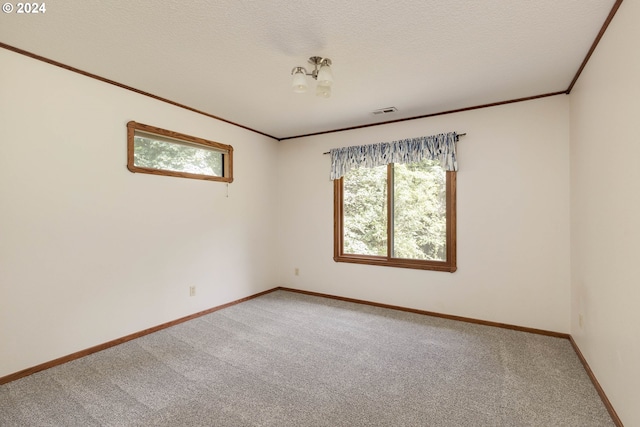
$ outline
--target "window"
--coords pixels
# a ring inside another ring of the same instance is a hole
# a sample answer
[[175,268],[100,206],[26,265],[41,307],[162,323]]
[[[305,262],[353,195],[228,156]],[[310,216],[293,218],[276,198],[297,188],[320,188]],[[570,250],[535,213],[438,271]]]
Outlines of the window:
[[414,163],[402,164],[394,163],[370,168],[362,167],[348,171],[342,178],[334,180],[334,261],[455,272],[456,266],[456,172],[443,170],[439,161],[422,160]]
[[233,181],[233,175],[232,160],[233,150],[231,146],[130,121],[127,125],[128,131],[128,169],[132,172],[136,172],[208,180],[225,182],[229,183]]

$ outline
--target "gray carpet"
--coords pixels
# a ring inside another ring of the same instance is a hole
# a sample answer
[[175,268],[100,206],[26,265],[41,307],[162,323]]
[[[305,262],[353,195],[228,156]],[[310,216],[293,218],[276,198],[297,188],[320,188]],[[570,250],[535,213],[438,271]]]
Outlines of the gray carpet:
[[578,426],[611,426],[612,422],[568,340],[424,316],[283,291],[277,291],[19,380],[0,387],[0,425],[7,426]]

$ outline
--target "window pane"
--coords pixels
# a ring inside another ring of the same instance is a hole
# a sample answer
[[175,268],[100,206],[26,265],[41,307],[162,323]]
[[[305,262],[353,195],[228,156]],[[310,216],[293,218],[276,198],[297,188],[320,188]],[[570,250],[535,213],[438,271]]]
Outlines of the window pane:
[[446,172],[437,161],[426,160],[418,163],[394,165],[394,210],[393,257],[424,260],[446,261]]
[[381,166],[374,168],[359,168],[351,171],[345,175],[343,183],[343,198],[344,253],[350,254],[387,256],[387,191],[386,187],[387,167]]
[[183,172],[222,177],[223,175],[223,153],[219,151],[204,147],[182,144],[161,140],[136,136],[134,139],[134,165],[138,167],[142,167],[179,172]]

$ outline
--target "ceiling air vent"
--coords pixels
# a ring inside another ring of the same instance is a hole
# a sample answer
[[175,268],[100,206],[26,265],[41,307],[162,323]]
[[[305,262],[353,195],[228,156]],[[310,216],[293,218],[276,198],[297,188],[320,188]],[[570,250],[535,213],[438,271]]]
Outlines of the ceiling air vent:
[[386,107],[388,108],[384,108],[373,111],[373,114],[376,115],[386,114],[390,113],[397,112],[397,108],[395,107]]

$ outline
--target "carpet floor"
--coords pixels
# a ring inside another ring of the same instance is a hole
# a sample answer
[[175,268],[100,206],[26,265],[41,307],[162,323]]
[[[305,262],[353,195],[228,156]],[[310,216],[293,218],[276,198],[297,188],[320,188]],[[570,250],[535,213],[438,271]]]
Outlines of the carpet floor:
[[279,290],[4,385],[0,386],[0,426],[526,426],[610,426],[614,425],[568,340],[392,310]]

